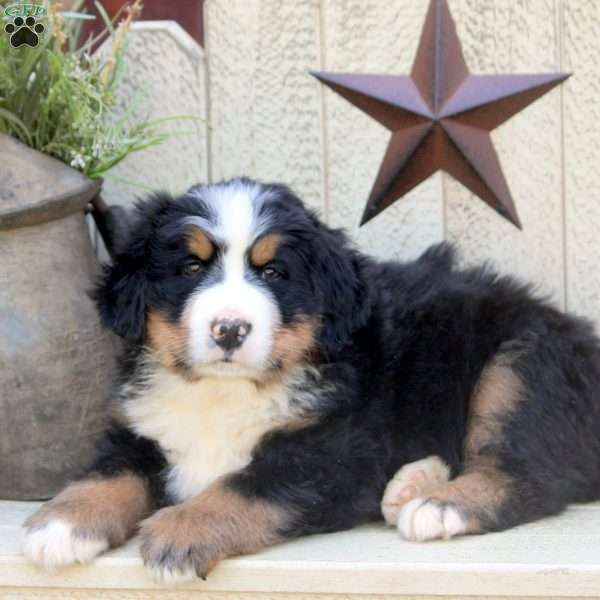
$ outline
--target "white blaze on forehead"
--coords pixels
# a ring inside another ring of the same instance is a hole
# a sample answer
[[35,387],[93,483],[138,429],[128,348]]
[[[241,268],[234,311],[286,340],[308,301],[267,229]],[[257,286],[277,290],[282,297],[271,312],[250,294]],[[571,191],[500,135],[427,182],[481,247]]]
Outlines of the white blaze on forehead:
[[225,279],[243,278],[246,263],[245,258],[248,250],[254,241],[266,227],[266,221],[259,216],[264,200],[261,196],[261,188],[257,185],[230,185],[222,191],[217,187],[208,199],[217,214],[218,224],[218,234],[225,245],[224,264],[224,273]]
[[262,186],[247,182],[237,181],[231,183],[201,188],[195,192],[209,209],[210,219],[192,217],[185,221],[190,224],[200,226],[222,247],[221,262],[222,276],[220,282],[199,289],[191,298],[185,313],[191,330],[190,343],[191,358],[196,363],[210,363],[223,359],[223,351],[216,347],[210,336],[210,325],[214,319],[234,314],[251,323],[251,332],[240,349],[235,352],[233,360],[243,365],[259,369],[264,367],[271,350],[273,330],[279,325],[279,312],[273,298],[268,290],[247,278],[247,254],[253,243],[268,227],[268,219],[260,214],[267,194]]
[[235,181],[230,183],[199,187],[192,192],[196,195],[209,210],[211,218],[193,217],[186,219],[186,223],[198,226],[206,231],[220,244],[225,245],[228,249],[227,254],[243,257],[246,251],[268,226],[268,217],[260,214],[269,193],[259,184],[251,182]]

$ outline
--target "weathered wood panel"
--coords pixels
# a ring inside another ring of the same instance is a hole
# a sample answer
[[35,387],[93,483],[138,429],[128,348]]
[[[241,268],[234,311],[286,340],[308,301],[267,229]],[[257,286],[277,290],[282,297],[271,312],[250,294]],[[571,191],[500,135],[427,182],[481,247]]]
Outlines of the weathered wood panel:
[[[390,136],[389,131],[330,90],[322,90],[324,97],[326,182],[329,220],[332,225],[345,227],[363,250],[382,257],[414,257],[432,243],[443,239],[443,213],[441,175],[437,174],[413,190],[406,196],[358,230],[358,225]],[[392,2],[359,2],[352,0],[322,1],[322,32],[325,40],[323,70],[336,72],[404,74],[409,72],[413,61],[428,3],[403,0]]]
[[[518,230],[449,176],[444,177],[446,201],[446,238],[457,244],[466,263],[471,264],[488,260],[503,272],[512,273],[537,283],[544,292],[550,292],[554,300],[562,307],[564,299],[564,269],[562,181],[561,115],[560,90],[554,90],[511,119],[491,134],[523,225],[523,231]],[[558,58],[559,50],[558,22],[554,0],[515,0],[498,2],[494,0],[454,0],[450,4],[470,72],[483,74],[552,72],[560,69]]]
[[242,174],[270,181],[283,181],[297,191],[309,205],[321,209],[323,205],[323,170],[319,89],[307,70],[319,68],[320,46],[318,27],[318,5],[316,0],[296,2],[273,0],[215,0],[206,3],[206,37],[209,71],[211,177],[213,181]]
[[561,0],[562,46],[563,69],[575,72],[563,89],[564,106],[563,115],[564,139],[565,201],[566,252],[567,276],[567,307],[593,318],[600,324],[600,53],[600,3],[596,0]]

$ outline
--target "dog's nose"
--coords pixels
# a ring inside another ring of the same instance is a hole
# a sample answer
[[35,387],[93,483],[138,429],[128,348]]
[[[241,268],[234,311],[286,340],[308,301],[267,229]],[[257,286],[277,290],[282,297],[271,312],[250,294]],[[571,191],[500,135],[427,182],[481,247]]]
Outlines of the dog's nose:
[[213,320],[211,327],[211,337],[219,347],[226,351],[231,351],[240,347],[250,332],[252,327],[250,323],[244,320],[235,318],[222,318]]

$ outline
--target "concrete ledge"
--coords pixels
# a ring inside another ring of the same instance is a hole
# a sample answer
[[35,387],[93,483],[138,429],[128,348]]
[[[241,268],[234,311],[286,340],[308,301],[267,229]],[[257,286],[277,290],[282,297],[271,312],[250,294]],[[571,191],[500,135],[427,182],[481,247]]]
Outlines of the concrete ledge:
[[[600,505],[575,506],[561,516],[502,533],[426,544],[407,543],[400,540],[395,531],[378,525],[363,527],[349,532],[311,537],[272,548],[257,555],[224,561],[205,581],[198,580],[179,589],[188,598],[262,598],[322,598],[328,594],[371,597],[378,595],[393,597],[421,596],[552,597],[600,597]],[[153,582],[143,569],[135,540],[123,548],[110,552],[91,565],[72,567],[55,574],[43,572],[26,562],[20,551],[20,524],[40,504],[0,501],[0,598],[85,598],[112,597],[111,589],[117,598],[168,598],[171,594]]]

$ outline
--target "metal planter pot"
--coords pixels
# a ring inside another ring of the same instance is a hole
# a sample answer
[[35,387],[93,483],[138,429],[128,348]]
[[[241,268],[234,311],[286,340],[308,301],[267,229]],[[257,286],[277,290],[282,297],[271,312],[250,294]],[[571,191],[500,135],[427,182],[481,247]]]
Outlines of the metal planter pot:
[[0,499],[44,499],[53,495],[90,460],[94,445],[106,422],[113,375],[113,359],[116,345],[112,335],[102,330],[93,304],[87,295],[92,286],[98,267],[84,215],[84,207],[98,192],[100,183],[88,179],[59,161],[29,148],[0,133]]

